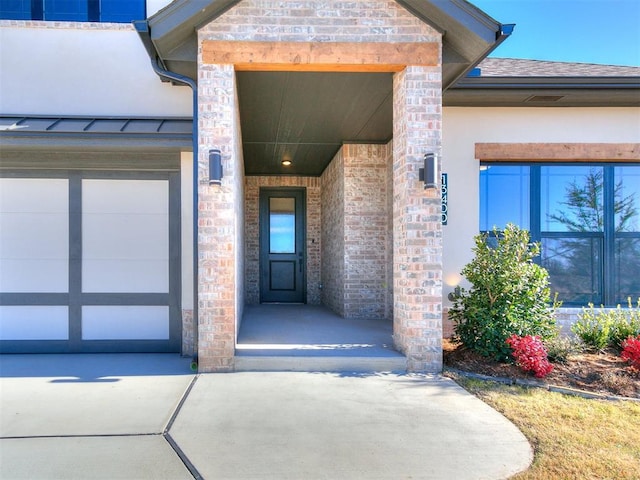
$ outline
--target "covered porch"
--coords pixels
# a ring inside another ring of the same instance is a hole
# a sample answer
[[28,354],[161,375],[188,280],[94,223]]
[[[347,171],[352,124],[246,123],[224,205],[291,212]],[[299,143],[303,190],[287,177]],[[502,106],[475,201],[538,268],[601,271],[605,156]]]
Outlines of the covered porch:
[[[394,345],[409,372],[439,372],[442,366],[442,238],[440,192],[418,178],[426,153],[439,158],[442,134],[442,93],[504,38],[500,25],[468,4],[427,2],[386,2],[373,5],[360,0],[346,4],[318,5],[307,1],[288,8],[256,0],[234,1],[212,0],[204,6],[181,0],[150,18],[140,31],[153,56],[157,55],[166,69],[158,74],[174,81],[173,71],[198,82],[183,81],[194,88],[194,116],[197,120],[193,172],[194,218],[194,305],[195,345],[201,373],[241,370],[243,359],[268,357],[268,347],[263,355],[249,354],[251,333],[263,330],[265,345],[315,345],[294,350],[299,353],[325,350],[317,345],[335,345],[327,350],[356,353],[370,350],[355,345],[376,345],[389,354],[382,345]],[[266,319],[272,316],[265,310],[285,308],[260,304],[285,301],[310,305],[317,315],[298,315],[296,328],[286,329],[288,314],[261,324],[252,324],[256,310]],[[273,249],[264,241],[271,233],[261,220],[271,215],[295,218],[290,246]],[[364,333],[351,322],[385,318],[388,331],[382,343],[367,337],[377,331],[370,320]],[[272,344],[269,336],[288,329],[291,335],[308,334],[308,328],[318,329],[313,338]],[[337,313],[318,322],[319,304]],[[283,300],[275,295],[276,290],[296,292]]]
[[344,318],[334,313],[324,306],[292,304],[264,304],[246,306],[236,345],[235,371],[294,371],[397,372],[406,370],[406,358],[393,347],[393,325],[391,321],[382,319],[364,319]]

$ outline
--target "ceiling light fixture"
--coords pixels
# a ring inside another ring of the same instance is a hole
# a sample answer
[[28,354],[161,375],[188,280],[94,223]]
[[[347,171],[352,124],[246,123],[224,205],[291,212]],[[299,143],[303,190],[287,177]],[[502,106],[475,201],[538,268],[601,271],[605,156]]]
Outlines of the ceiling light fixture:
[[287,167],[292,165],[292,161],[288,159],[283,159],[281,163],[282,163],[283,166]]

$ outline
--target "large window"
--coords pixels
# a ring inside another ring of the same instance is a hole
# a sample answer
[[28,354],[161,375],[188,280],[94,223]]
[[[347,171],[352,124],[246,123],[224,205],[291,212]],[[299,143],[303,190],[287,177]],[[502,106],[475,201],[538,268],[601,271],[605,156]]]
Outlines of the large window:
[[95,22],[112,22],[125,23],[146,18],[145,5],[145,0],[0,0],[0,19],[60,21]]
[[523,165],[485,164],[480,167],[480,231],[489,232],[495,227],[502,229],[509,222],[530,230],[532,238],[542,244],[541,264],[549,271],[552,289],[566,305],[583,305],[589,302],[608,305],[625,304],[630,295],[634,300],[640,297],[640,195],[640,165],[580,164],[564,165],[535,164]]

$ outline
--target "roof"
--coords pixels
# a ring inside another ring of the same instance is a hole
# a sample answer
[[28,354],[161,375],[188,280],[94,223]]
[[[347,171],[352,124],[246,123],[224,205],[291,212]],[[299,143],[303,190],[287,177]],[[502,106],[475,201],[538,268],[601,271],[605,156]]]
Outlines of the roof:
[[566,62],[505,58],[486,58],[476,67],[479,71],[481,77],[598,77],[640,77],[640,67],[593,64],[587,63]]
[[575,107],[598,106],[606,107],[640,106],[640,67],[590,64],[585,63],[559,62],[506,58],[486,58],[468,76],[458,81],[455,86],[445,92],[443,102],[445,106],[571,106]]
[[[422,21],[430,25],[443,34],[442,54],[443,58],[443,89],[447,88],[493,50],[511,33],[513,26],[501,24],[473,5],[465,0],[395,0]],[[148,29],[153,44],[162,64],[169,70],[196,79],[196,64],[198,51],[196,30],[201,26],[209,23],[240,2],[240,0],[175,0],[147,20]]]
[[[387,143],[393,135],[392,78],[391,73],[349,72],[237,72],[238,93],[246,175],[271,174],[320,175],[344,142]],[[396,0],[398,4],[442,34],[442,82],[444,91],[487,55],[511,33],[512,26],[504,26],[465,0]],[[193,80],[197,78],[198,42],[197,29],[214,21],[241,0],[176,0],[143,22],[136,22],[135,26],[150,56],[163,68]],[[280,161],[286,157],[296,158],[295,164],[284,171]]]
[[53,147],[68,148],[85,146],[100,147],[178,149],[190,148],[192,144],[192,119],[188,118],[81,117],[73,116],[34,116],[0,115],[0,145],[4,148],[24,146],[37,147]]

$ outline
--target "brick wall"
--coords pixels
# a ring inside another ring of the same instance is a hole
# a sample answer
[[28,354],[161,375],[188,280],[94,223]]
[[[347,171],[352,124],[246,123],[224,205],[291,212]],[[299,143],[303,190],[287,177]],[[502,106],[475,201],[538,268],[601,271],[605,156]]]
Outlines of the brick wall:
[[349,144],[342,147],[322,176],[322,224],[323,240],[322,261],[323,303],[339,314],[347,318],[391,318],[391,297],[389,284],[391,265],[391,203],[390,194],[391,182],[387,177],[390,170],[391,145],[361,145]]
[[224,40],[265,41],[362,42],[440,42],[440,34],[419,20],[395,2],[384,0],[352,0],[348,2],[333,0],[319,2],[312,0],[288,0],[278,2],[257,0],[244,0],[232,8],[212,23],[202,28],[200,32],[209,39]]
[[393,295],[393,257],[394,253],[393,246],[393,201],[394,197],[393,178],[393,141],[386,144],[386,159],[385,157],[386,173],[387,207],[387,233],[386,262],[387,266],[386,279],[386,288],[387,292],[386,297],[387,298],[386,305],[385,318],[389,319],[393,319],[393,306],[394,302]]
[[439,67],[409,67],[394,75],[394,146],[393,178],[394,182],[393,229],[394,332],[394,343],[407,357],[409,371],[437,372],[442,369],[441,325],[442,305],[442,245],[440,192],[434,189],[425,190],[417,178],[424,154],[428,152],[439,152],[441,141],[441,75]]
[[387,240],[390,233],[388,226],[387,182],[385,176],[387,172],[386,162],[386,145],[345,145],[343,149],[344,165],[344,293],[344,316],[348,318],[385,318],[387,307]]
[[344,166],[343,151],[340,150],[321,176],[322,192],[321,200],[322,204],[322,264],[321,268],[322,278],[322,304],[328,307],[339,315],[344,316],[344,249],[345,243],[344,226],[345,222],[344,209]]
[[[232,65],[207,65],[199,61],[198,76],[198,124],[199,128],[198,151],[198,271],[199,275],[198,294],[198,346],[199,368],[201,372],[232,371],[236,336],[244,303],[243,270],[243,250],[244,218],[242,205],[244,201],[243,187],[244,175],[235,81],[235,73]],[[208,185],[208,163],[209,149],[219,148],[222,153],[224,176],[221,185]]]
[[320,271],[321,257],[321,233],[320,178],[314,177],[284,176],[247,176],[245,180],[245,292],[245,300],[247,304],[258,304],[260,300],[259,269],[259,192],[261,187],[304,187],[306,191],[306,199],[307,281],[307,303],[313,305],[319,305],[321,301],[320,296],[321,275]]
[[181,354],[184,356],[192,356],[195,352],[195,324],[193,316],[193,310],[182,309],[182,337]]
[[[410,67],[394,76],[393,213],[393,257],[394,339],[397,347],[407,355],[409,371],[441,371],[441,296],[442,256],[439,196],[422,190],[417,178],[417,169],[426,150],[439,150],[441,134],[441,79],[440,66],[432,67]],[[205,40],[336,42],[441,42],[441,35],[394,2],[365,0],[316,2],[311,0],[277,2],[257,0],[243,0],[210,24],[199,29],[199,43]],[[238,193],[225,190],[226,180],[220,193],[211,193],[208,187],[202,188],[199,209],[204,215],[199,226],[199,244],[204,247],[200,255],[200,270],[203,275],[199,287],[201,355],[206,355],[206,362],[201,357],[201,369],[208,371],[232,367],[233,343],[226,334],[230,325],[237,326],[236,296],[235,247],[228,242],[235,236],[237,217],[229,211],[237,205]],[[200,161],[206,160],[203,153],[210,144],[222,148],[225,159],[225,174],[242,175],[234,135],[239,135],[231,121],[235,110],[234,99],[229,88],[234,83],[232,66],[204,65],[199,55],[199,113],[204,116],[200,123]],[[206,175],[206,165],[200,164],[200,172]],[[214,243],[219,254],[210,251]],[[233,310],[226,302],[233,299]]]

